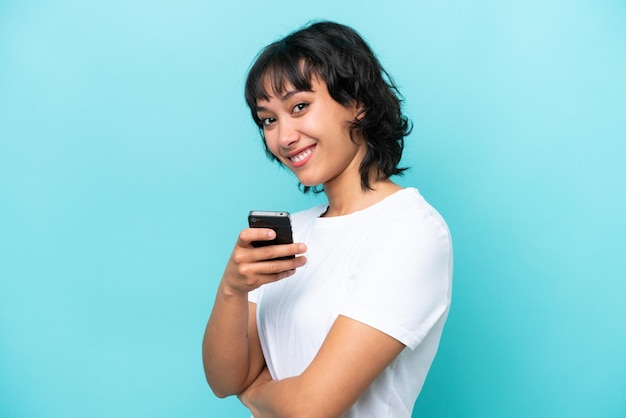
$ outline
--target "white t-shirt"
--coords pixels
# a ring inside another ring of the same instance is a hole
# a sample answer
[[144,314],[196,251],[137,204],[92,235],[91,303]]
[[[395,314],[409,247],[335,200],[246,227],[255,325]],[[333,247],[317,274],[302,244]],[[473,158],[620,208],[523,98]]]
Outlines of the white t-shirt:
[[382,331],[403,343],[406,347],[370,386],[344,416],[352,418],[409,417],[437,350],[451,300],[452,268],[452,247],[449,231],[444,220],[413,187],[398,191],[372,206],[345,216],[319,218],[327,206],[319,206],[292,215],[294,241],[307,243],[307,263],[290,278],[263,286],[249,294],[249,299],[257,304],[257,325],[264,356],[272,377],[278,379],[300,375],[312,361],[338,315],[344,315]]

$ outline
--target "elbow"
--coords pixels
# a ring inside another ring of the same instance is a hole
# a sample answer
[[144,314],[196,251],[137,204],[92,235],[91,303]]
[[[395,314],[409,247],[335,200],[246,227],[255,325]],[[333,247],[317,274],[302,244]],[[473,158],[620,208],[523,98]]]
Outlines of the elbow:
[[213,386],[209,381],[209,386],[215,396],[222,399],[230,396],[237,395],[241,392],[230,388],[224,387],[213,384]]
[[216,382],[211,380],[207,378],[207,382],[211,390],[215,396],[222,399],[230,396],[239,395],[244,389],[239,385],[226,385],[222,382]]
[[206,380],[207,382],[209,387],[215,396],[219,398],[225,398],[232,394],[225,390],[225,388],[221,387],[210,380],[207,375]]
[[219,379],[212,378],[207,374],[205,374],[206,380],[209,387],[215,396],[222,399],[230,396],[237,395],[242,392],[243,388],[239,385],[229,385]]
[[222,392],[216,389],[211,387],[212,391],[217,398],[223,399],[229,396],[232,396],[232,394],[224,392]]
[[225,388],[219,386],[214,383],[212,384],[210,380],[207,377],[207,382],[209,386],[209,387],[215,396],[222,399],[232,395],[229,391],[225,390]]
[[224,371],[217,367],[213,367],[205,359],[204,366],[204,373],[207,384],[216,397],[221,398],[225,398],[231,396],[240,394],[246,387],[246,378],[238,375],[233,372],[231,373],[224,373]]

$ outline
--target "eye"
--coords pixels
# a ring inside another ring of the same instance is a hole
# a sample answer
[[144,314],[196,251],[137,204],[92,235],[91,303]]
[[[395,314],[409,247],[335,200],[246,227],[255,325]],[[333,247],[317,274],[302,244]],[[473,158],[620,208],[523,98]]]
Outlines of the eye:
[[266,128],[276,121],[276,119],[272,117],[268,117],[264,118],[261,118],[261,124],[263,128]]
[[293,113],[299,113],[303,111],[309,104],[307,103],[297,103],[293,108]]

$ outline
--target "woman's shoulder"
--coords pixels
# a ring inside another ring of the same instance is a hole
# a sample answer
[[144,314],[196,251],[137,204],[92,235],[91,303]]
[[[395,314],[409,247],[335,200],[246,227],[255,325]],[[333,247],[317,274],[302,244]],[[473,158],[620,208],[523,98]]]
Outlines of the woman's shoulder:
[[442,216],[438,212],[422,195],[417,188],[411,187],[407,187],[394,193],[372,207],[371,213],[386,214],[388,218],[409,217],[421,216],[434,218],[438,221],[445,223]]
[[449,238],[450,233],[446,222],[442,215],[422,196],[418,189],[411,187],[400,190],[391,195],[379,203],[367,215],[371,220],[376,219],[381,229],[392,229],[407,232],[420,232],[422,235],[428,231],[436,235],[443,235]]

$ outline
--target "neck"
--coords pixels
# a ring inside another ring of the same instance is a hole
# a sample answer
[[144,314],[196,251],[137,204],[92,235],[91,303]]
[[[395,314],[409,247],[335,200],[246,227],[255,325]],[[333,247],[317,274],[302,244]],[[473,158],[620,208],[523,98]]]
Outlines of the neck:
[[362,190],[359,176],[356,182],[354,181],[349,185],[344,182],[341,187],[333,187],[333,185],[325,185],[325,192],[328,198],[329,205],[327,211],[321,216],[328,217],[346,215],[366,208],[382,200],[402,188],[389,179],[374,181],[370,183],[372,190]]

